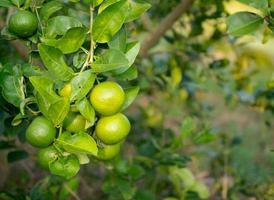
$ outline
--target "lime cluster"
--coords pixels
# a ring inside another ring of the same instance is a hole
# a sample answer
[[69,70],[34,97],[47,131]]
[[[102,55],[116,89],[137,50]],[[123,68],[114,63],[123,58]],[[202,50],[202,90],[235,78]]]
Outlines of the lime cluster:
[[[98,150],[97,155],[94,155],[97,160],[108,160],[112,159],[119,154],[121,145],[126,137],[129,133],[131,128],[130,122],[126,116],[120,112],[125,102],[125,93],[122,87],[114,81],[107,81],[106,82],[100,83],[93,87],[89,95],[90,103],[96,112],[97,120],[92,127],[87,126],[87,121],[85,117],[81,115],[77,109],[71,109],[63,122],[62,126],[63,128],[61,133],[57,134],[57,130],[54,126],[51,121],[43,116],[36,117],[29,126],[26,131],[26,140],[33,146],[39,148],[38,153],[38,164],[45,169],[49,169],[50,164],[61,156],[66,155],[67,162],[66,163],[66,170],[72,170],[76,168],[76,170],[80,168],[80,162],[74,154],[67,153],[66,150],[58,146],[58,138],[70,136],[80,132],[90,133],[91,138],[95,140]],[[60,90],[59,95],[65,98],[69,98],[72,90],[70,82]],[[60,169],[60,173],[56,175],[62,175],[62,163],[58,163],[54,162],[55,172]]]

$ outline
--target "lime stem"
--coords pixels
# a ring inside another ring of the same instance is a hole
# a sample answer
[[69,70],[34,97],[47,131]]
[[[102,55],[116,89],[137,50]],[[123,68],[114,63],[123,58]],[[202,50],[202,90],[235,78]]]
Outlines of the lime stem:
[[62,134],[62,130],[63,126],[61,125],[59,129],[58,139]]
[[91,4],[90,9],[90,31],[89,29],[90,35],[90,52],[89,63],[91,64],[93,62],[94,50],[93,34],[92,30],[93,28],[93,23],[94,19],[93,18],[94,13],[94,9]]
[[42,25],[40,17],[38,12],[37,7],[35,7],[35,11],[38,21],[39,25],[41,29],[42,35],[44,36],[43,26]]
[[61,156],[64,156],[62,151],[54,142],[53,145],[55,149],[56,149]]
[[93,20],[94,10],[92,6],[90,6],[90,26],[89,30],[90,36],[90,49],[85,62],[83,65],[83,66],[80,71],[80,73],[84,71],[85,70],[87,66],[91,65],[92,62],[93,64],[94,54],[94,47],[95,45],[93,39],[92,30],[93,24]]

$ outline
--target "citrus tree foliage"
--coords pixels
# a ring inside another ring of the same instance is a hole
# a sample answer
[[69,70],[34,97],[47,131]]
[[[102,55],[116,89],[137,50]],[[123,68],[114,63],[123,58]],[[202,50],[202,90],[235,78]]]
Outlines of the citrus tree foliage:
[[[19,39],[28,46],[28,63],[9,64],[9,62],[1,63],[1,106],[5,116],[7,126],[24,132],[26,129],[25,139],[33,146],[39,148],[38,155],[38,164],[53,174],[69,179],[77,174],[80,169],[80,164],[86,164],[90,162],[88,156],[104,160],[113,159],[119,152],[121,143],[130,131],[130,124],[126,116],[120,113],[126,109],[134,100],[138,93],[139,87],[135,85],[131,85],[129,81],[137,78],[136,69],[133,65],[140,48],[140,43],[129,38],[130,34],[127,30],[127,24],[135,20],[151,6],[147,3],[138,1],[86,1],[82,3],[75,1],[66,2],[58,1],[9,1],[1,1],[0,6],[8,8],[12,12],[2,30],[2,37],[8,40]],[[7,154],[10,162],[27,157],[27,152],[17,151]],[[39,64],[34,64],[36,58],[40,58]],[[78,14],[77,9],[83,10]],[[4,147],[8,142],[3,141]],[[118,80],[120,84],[113,82]],[[113,148],[117,149],[113,154]]]

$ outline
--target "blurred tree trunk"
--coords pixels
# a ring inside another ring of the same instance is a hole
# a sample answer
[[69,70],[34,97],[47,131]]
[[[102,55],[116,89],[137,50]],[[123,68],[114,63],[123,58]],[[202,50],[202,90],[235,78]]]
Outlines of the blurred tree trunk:
[[148,55],[149,50],[155,46],[158,42],[165,34],[169,29],[171,29],[174,24],[182,15],[184,13],[190,9],[194,0],[181,0],[181,2],[172,10],[170,14],[166,16],[162,22],[161,22],[157,28],[152,28],[153,31],[149,34],[148,38],[143,42],[140,53],[141,57],[147,57]]

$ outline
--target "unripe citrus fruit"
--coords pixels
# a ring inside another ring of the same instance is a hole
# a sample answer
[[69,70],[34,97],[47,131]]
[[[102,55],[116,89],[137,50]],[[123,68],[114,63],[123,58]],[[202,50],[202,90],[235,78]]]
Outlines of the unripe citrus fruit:
[[106,81],[95,86],[90,95],[90,100],[92,105],[97,112],[101,114],[106,116],[115,114],[116,113],[120,110],[125,100],[125,94],[121,86],[118,84],[114,82],[110,81]]
[[70,83],[66,84],[60,91],[59,94],[60,96],[69,98],[71,94],[72,90],[71,84]]
[[95,131],[97,136],[103,143],[108,144],[115,144],[119,142],[125,138],[128,134],[130,130],[131,126],[129,121],[126,116],[120,113],[110,116],[106,116],[99,119],[96,126]]
[[118,144],[110,145],[105,145],[102,147],[98,149],[98,153],[97,158],[100,160],[110,160],[117,156],[119,154],[121,145],[120,143],[116,143]]
[[81,131],[85,131],[86,120],[85,119],[83,116],[77,113],[73,112],[69,112],[69,113],[65,119],[63,124],[65,129],[70,132],[77,133]]
[[32,13],[28,11],[21,10],[16,12],[10,17],[8,27],[9,25],[9,31],[19,37],[29,37],[33,35],[36,31],[38,26],[38,21],[35,15]]
[[56,135],[56,130],[52,123],[47,119],[44,117],[40,116],[40,117],[35,118],[29,126],[26,131],[26,139],[29,143],[35,147],[42,148],[44,148],[48,146],[53,142]]
[[47,147],[42,149],[39,149],[37,156],[37,159],[38,163],[41,167],[45,169],[49,169],[49,166],[50,162],[54,161],[58,156],[58,151],[52,146]]

